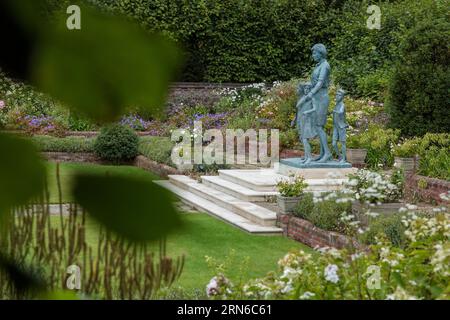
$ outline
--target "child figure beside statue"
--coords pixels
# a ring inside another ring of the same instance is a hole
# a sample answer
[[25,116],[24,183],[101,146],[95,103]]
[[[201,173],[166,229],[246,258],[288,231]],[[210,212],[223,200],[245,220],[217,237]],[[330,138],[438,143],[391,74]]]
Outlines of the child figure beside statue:
[[[339,157],[339,162],[344,163],[346,162],[346,131],[348,126],[349,126],[346,120],[346,115],[344,101],[345,91],[341,89],[336,92],[336,104],[334,110],[332,111],[333,115],[333,126],[332,145],[336,153]],[[342,143],[341,144],[341,153],[338,147],[338,142]]]
[[[298,88],[299,99],[296,106],[296,115],[294,120],[292,121],[291,126],[297,125],[299,137],[304,147],[304,157],[299,160],[303,165],[307,165],[315,160],[312,156],[309,140],[318,137],[317,111],[312,101],[312,100],[301,99],[311,91],[312,87],[311,83],[301,83]],[[336,104],[332,112],[333,116],[333,128],[332,145],[339,158],[339,163],[346,163],[346,132],[348,125],[346,118],[345,106],[344,102],[345,90],[339,89],[336,94]],[[341,150],[339,150],[338,142],[341,144]]]

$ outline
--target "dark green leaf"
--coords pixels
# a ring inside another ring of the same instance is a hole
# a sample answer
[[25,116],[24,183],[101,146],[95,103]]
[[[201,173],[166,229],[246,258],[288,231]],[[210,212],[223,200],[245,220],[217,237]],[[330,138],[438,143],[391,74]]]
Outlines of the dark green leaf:
[[167,191],[150,181],[141,179],[117,176],[107,176],[87,174],[81,174],[76,176],[73,190],[76,201],[84,208],[97,220],[111,230],[133,241],[143,242],[159,239],[175,228],[180,222],[178,215],[171,202],[171,196]]
[[176,68],[178,56],[175,46],[167,40],[157,35],[150,35],[132,23],[124,19],[99,13],[83,6],[81,10],[81,30],[69,30],[66,26],[67,15],[60,16],[54,27],[43,33],[43,39],[36,51],[34,77],[37,84],[45,91],[60,99],[76,110],[98,121],[111,121],[117,119],[125,109],[132,106],[155,113],[163,106],[168,85]]
[[0,269],[8,275],[8,277],[16,289],[18,294],[21,295],[28,293],[38,293],[44,291],[45,287],[42,280],[34,274],[27,270],[22,266],[19,265],[13,260],[0,253]]
[[38,195],[44,186],[45,176],[45,168],[37,151],[32,143],[23,138],[6,134],[0,133],[0,148],[1,152],[0,161],[0,216],[4,215],[13,206],[24,204],[34,196]]

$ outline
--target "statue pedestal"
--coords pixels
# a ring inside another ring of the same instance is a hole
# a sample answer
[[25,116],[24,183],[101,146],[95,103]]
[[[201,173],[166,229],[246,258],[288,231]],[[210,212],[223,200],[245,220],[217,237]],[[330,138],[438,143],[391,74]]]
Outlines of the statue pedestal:
[[302,164],[300,160],[302,158],[289,158],[285,159],[281,159],[277,171],[277,173],[284,175],[298,174],[303,176],[306,179],[345,179],[348,174],[354,173],[358,170],[356,168],[352,168],[351,164],[347,162],[343,163],[333,160],[323,163],[312,162],[306,165]]

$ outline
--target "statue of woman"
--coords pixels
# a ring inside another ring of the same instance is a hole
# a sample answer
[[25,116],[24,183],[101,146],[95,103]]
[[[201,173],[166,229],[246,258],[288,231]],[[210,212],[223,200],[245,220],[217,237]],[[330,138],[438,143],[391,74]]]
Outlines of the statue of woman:
[[327,119],[328,108],[330,101],[328,93],[328,89],[330,82],[330,75],[331,69],[326,59],[327,51],[323,44],[317,44],[312,47],[312,57],[317,63],[313,71],[311,78],[311,83],[312,87],[311,91],[298,102],[303,104],[302,100],[307,101],[311,100],[316,114],[316,122],[315,126],[320,140],[320,156],[312,161],[325,162],[333,158],[327,143],[327,136],[324,129]]
[[[296,105],[297,110],[295,122],[297,123],[297,128],[299,135],[300,140],[304,146],[304,150],[305,156],[300,160],[305,164],[309,164],[312,160],[311,149],[308,139],[314,138],[318,135],[316,128],[316,116],[315,109],[311,100],[300,99]],[[310,91],[312,86],[308,83],[299,84],[298,93],[301,98],[306,96]]]

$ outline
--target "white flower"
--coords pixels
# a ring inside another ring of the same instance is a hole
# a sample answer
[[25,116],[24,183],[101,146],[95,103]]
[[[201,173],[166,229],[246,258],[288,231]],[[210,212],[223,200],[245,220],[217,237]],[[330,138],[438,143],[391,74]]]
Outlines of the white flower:
[[281,275],[280,279],[286,279],[291,280],[296,278],[302,274],[302,270],[300,269],[296,269],[289,267],[285,267],[283,271],[283,275]]
[[330,264],[325,268],[324,273],[325,279],[328,281],[336,284],[339,280],[339,276],[337,275],[338,267],[338,266],[334,264]]
[[307,291],[303,293],[303,294],[298,298],[302,300],[306,300],[310,299],[310,298],[315,296],[315,294],[311,292]]
[[416,205],[408,204],[407,203],[406,208],[409,210],[416,210],[418,207]]
[[206,287],[206,292],[207,296],[213,296],[217,294],[218,292],[218,287],[217,278],[215,277],[213,277],[210,281]]
[[376,218],[378,215],[379,217],[379,213],[373,212],[371,212],[370,210],[365,213],[365,214],[370,217]]
[[358,259],[364,255],[361,253],[356,253],[351,255],[351,260],[354,261]]
[[389,295],[387,295],[386,300],[418,300],[418,298],[409,294],[402,288],[398,286],[395,291],[395,292]]

